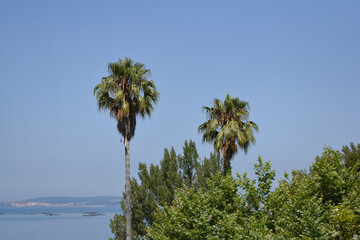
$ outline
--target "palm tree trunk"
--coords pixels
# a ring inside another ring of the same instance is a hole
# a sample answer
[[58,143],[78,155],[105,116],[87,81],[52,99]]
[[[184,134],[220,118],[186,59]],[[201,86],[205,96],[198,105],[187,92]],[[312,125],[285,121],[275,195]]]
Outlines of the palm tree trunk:
[[126,240],[131,240],[131,200],[130,193],[131,195],[130,188],[130,159],[129,142],[125,137],[124,141],[125,149],[125,161],[126,181],[125,185],[126,205]]

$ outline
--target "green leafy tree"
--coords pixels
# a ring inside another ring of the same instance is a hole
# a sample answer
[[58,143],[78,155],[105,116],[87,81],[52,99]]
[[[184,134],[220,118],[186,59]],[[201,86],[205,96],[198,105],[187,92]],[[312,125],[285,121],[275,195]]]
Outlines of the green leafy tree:
[[253,130],[258,130],[258,126],[252,121],[248,121],[249,113],[249,105],[247,102],[239,100],[239,98],[233,98],[228,94],[223,102],[218,99],[214,99],[214,107],[202,107],[206,112],[208,120],[198,127],[198,132],[203,134],[203,142],[209,142],[214,144],[214,149],[217,151],[221,151],[224,163],[224,172],[226,173],[231,171],[230,164],[231,159],[233,158],[238,151],[238,148],[242,149],[246,154],[250,145],[255,143],[255,138],[253,134]]
[[159,94],[156,90],[154,82],[147,79],[151,74],[149,69],[146,69],[144,64],[138,62],[134,63],[130,58],[126,58],[122,61],[120,58],[118,62],[110,63],[108,64],[109,76],[103,77],[101,83],[94,88],[94,93],[96,97],[99,110],[103,109],[110,111],[110,116],[115,118],[117,122],[117,129],[124,139],[125,153],[125,163],[126,181],[125,185],[126,205],[126,239],[131,240],[131,214],[130,191],[130,154],[129,143],[135,133],[136,123],[136,119],[138,115],[144,118],[151,115],[153,109],[153,105],[157,103]]
[[[149,171],[145,163],[139,163],[139,174],[140,184],[134,177],[131,181],[131,203],[132,225],[132,234],[133,239],[141,239],[146,233],[146,228],[151,225],[154,220],[154,213],[158,203],[158,199],[162,200],[168,193],[165,188],[160,188],[163,184],[161,169],[157,166],[150,164]],[[125,200],[125,193],[121,202],[121,207],[123,211],[123,214],[116,214],[110,221],[110,227],[115,236],[113,240],[122,240],[126,239],[126,233]],[[155,196],[159,196],[156,199]]]
[[196,169],[197,175],[197,183],[199,187],[200,188],[207,189],[208,187],[207,181],[216,173],[224,171],[223,170],[223,162],[221,159],[219,152],[213,152],[215,153],[210,153],[210,157],[208,158],[205,157],[197,166],[197,171]]
[[293,171],[292,176],[292,180],[288,180],[289,175],[286,175],[286,179],[280,181],[279,185],[270,195],[266,204],[268,215],[268,219],[267,223],[268,228],[272,230],[277,239],[331,239],[330,229],[327,226],[327,221],[326,209],[322,204],[322,199],[317,196],[313,188],[314,184],[313,179],[304,176],[302,172],[298,171]]
[[247,173],[245,173],[241,176],[238,174],[241,190],[242,188],[243,192],[241,195],[245,200],[247,204],[248,213],[257,212],[260,210],[264,210],[265,205],[271,189],[272,183],[275,177],[275,171],[271,169],[270,161],[264,162],[260,155],[258,158],[258,164],[254,164],[255,172],[258,179],[257,180],[251,180],[247,175]]
[[309,175],[316,183],[315,187],[316,187],[315,191],[319,193],[324,203],[336,205],[343,201],[343,197],[348,191],[353,183],[353,182],[348,180],[351,178],[351,174],[345,166],[342,160],[342,157],[340,152],[334,150],[329,147],[327,147],[320,157],[316,157],[315,162],[310,169]]
[[153,239],[254,239],[294,239],[313,240],[317,239],[330,240],[358,239],[360,234],[360,176],[358,172],[346,167],[339,152],[327,147],[311,166],[309,172],[293,170],[291,178],[288,173],[275,189],[271,190],[272,182],[275,176],[275,171],[271,169],[270,162],[265,162],[259,157],[258,162],[255,166],[256,181],[251,179],[246,174],[238,175],[236,180],[229,174],[216,176],[208,182],[208,189],[182,188],[177,190],[172,206],[159,207],[155,216],[155,221],[148,229],[148,238]]
[[179,157],[176,153],[173,147],[171,147],[171,150],[165,149],[164,151],[164,155],[163,159],[160,163],[160,180],[157,186],[160,190],[156,191],[155,199],[157,199],[157,204],[162,206],[165,204],[171,204],[172,200],[174,199],[175,189],[182,186],[182,178],[180,172],[179,165],[178,161]]
[[[154,220],[152,212],[154,212],[156,208],[156,204],[152,197],[152,190],[146,189],[144,185],[137,182],[136,179],[131,179],[131,198],[137,201],[131,201],[132,231],[132,239],[140,239],[140,237],[146,233],[146,229],[149,224]],[[115,235],[115,240],[122,239],[126,239],[126,219],[124,214],[116,214],[110,221],[110,226],[112,231]],[[121,208],[125,211],[125,203],[122,199],[121,204]],[[125,197],[124,193],[123,200]]]
[[268,225],[279,239],[295,239],[300,236],[304,239],[352,239],[355,235],[360,233],[359,228],[360,181],[359,174],[351,169],[345,167],[341,157],[341,153],[326,146],[321,156],[317,157],[316,160],[310,168],[309,173],[302,171],[293,171],[291,180],[287,178],[279,183],[279,185],[270,195],[267,205],[269,208],[269,220]]
[[173,205],[159,210],[156,215],[156,222],[148,230],[148,237],[155,240],[200,239],[237,239],[239,232],[237,220],[237,212],[241,209],[240,205],[242,204],[237,194],[238,183],[232,179],[231,175],[227,175],[224,179],[220,173],[215,179],[209,183],[209,191],[196,191],[195,188],[182,188],[177,191]]
[[350,208],[344,204],[342,203],[337,206],[331,209],[330,222],[333,229],[332,237],[336,239],[354,239],[353,237],[355,236],[359,229],[357,225],[359,221],[359,215],[356,214],[352,208]]
[[343,146],[343,148],[342,149],[344,162],[346,167],[350,168],[354,168],[356,171],[360,172],[360,145],[359,143],[356,147],[355,145],[352,141],[350,144],[350,148],[349,146]]
[[[220,174],[215,175],[208,183],[208,188],[197,191],[196,188],[183,188],[177,190],[173,204],[163,208],[159,208],[156,214],[156,220],[152,226],[148,229],[148,238],[157,240],[170,239],[175,240],[196,239],[200,240],[211,239],[272,239],[271,231],[266,227],[266,215],[261,211],[256,211],[250,206],[254,206],[254,202],[258,203],[260,202],[264,203],[270,191],[271,183],[275,174],[268,162],[263,163],[261,158],[259,158],[259,164],[254,167],[257,169],[258,181],[250,181],[246,175],[242,176],[238,175],[238,179],[234,179],[231,174],[224,175]],[[238,193],[242,189],[244,195]],[[243,197],[252,195],[252,197]]]
[[[158,166],[152,164],[148,167],[143,163],[139,163],[138,182],[134,177],[131,181],[131,201],[132,225],[133,239],[143,239],[146,234],[146,229],[151,226],[156,219],[155,213],[157,207],[171,206],[175,196],[175,191],[185,186],[190,187],[194,187],[197,189],[205,188],[207,185],[207,180],[213,176],[217,172],[222,170],[219,154],[211,154],[209,159],[205,158],[203,162],[199,159],[195,143],[191,141],[185,141],[183,148],[183,154],[176,155],[174,148],[164,150],[163,158]],[[125,236],[126,222],[124,214],[116,214],[110,222],[111,229],[115,236],[112,240],[124,240]],[[121,204],[124,213],[125,211],[124,194]],[[200,183],[198,179],[202,179]]]
[[195,182],[196,178],[196,171],[198,167],[199,163],[199,156],[194,142],[190,140],[190,142],[185,141],[185,143],[183,149],[183,154],[184,155],[179,158],[179,167],[181,168],[182,172],[183,181],[185,185],[190,187],[191,185],[192,187]]

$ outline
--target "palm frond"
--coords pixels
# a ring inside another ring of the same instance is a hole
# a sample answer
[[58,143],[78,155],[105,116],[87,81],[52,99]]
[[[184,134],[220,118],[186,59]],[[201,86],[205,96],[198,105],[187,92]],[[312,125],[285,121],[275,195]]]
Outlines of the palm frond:
[[[150,116],[153,109],[153,105],[157,104],[159,95],[156,89],[154,81],[146,79],[152,75],[150,69],[146,69],[144,64],[138,62],[134,63],[132,59],[125,57],[125,60],[120,59],[116,62],[108,64],[109,76],[103,77],[100,83],[94,87],[94,92],[98,105],[99,110],[110,110],[110,116],[116,118],[119,132],[130,139],[134,134],[136,123],[136,116],[140,115],[141,117]],[[130,126],[130,128],[124,127],[126,125]],[[130,133],[125,132],[130,130]]]
[[253,121],[247,121],[249,117],[249,103],[238,98],[232,98],[228,93],[223,102],[218,99],[214,99],[212,107],[203,106],[202,110],[206,112],[207,121],[198,127],[198,132],[203,135],[203,142],[213,142],[215,151],[220,151],[220,149],[224,159],[232,159],[237,152],[239,147],[241,149],[246,153],[250,145],[251,144],[255,144],[255,138],[253,134],[253,130],[258,131],[258,127]]

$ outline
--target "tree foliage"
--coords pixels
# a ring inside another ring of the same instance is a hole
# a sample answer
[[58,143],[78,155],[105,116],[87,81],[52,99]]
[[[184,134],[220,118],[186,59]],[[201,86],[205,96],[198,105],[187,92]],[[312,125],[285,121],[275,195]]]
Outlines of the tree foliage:
[[237,216],[243,204],[237,194],[238,183],[232,179],[231,174],[222,179],[222,174],[218,174],[213,181],[209,184],[209,190],[197,192],[194,188],[184,188],[177,191],[173,205],[167,208],[161,209],[157,212],[155,224],[149,228],[149,237],[156,240],[177,239],[235,239],[238,235],[238,227]]
[[[138,180],[134,178],[131,181],[131,199],[132,225],[133,239],[143,239],[146,234],[146,229],[153,224],[156,219],[156,208],[164,208],[172,205],[175,195],[176,189],[189,188],[196,190],[208,188],[206,181],[216,173],[222,171],[222,162],[218,153],[212,153],[209,158],[200,159],[194,141],[189,141],[185,141],[182,154],[177,155],[174,148],[164,150],[163,158],[158,166],[151,164],[148,169],[147,164],[141,163],[139,165]],[[125,231],[126,227],[124,214],[116,214],[111,221],[110,226],[115,236],[113,239],[116,240],[125,239]],[[125,209],[124,199],[120,203],[124,212]]]
[[344,162],[346,167],[351,168],[353,168],[359,172],[360,172],[360,145],[359,143],[356,147],[355,144],[352,142],[351,141],[350,146],[343,146],[343,148],[342,149]]
[[285,174],[284,179],[280,181],[277,187],[272,190],[272,185],[275,175],[275,171],[271,169],[270,162],[264,162],[260,156],[255,167],[256,180],[252,180],[245,174],[237,174],[237,178],[227,175],[217,174],[208,184],[208,189],[183,188],[176,191],[173,205],[156,208],[155,221],[147,230],[149,239],[237,239],[357,239],[360,232],[360,176],[358,171],[352,167],[346,167],[343,154],[326,146],[322,155],[317,158],[308,171],[293,171],[291,175]]

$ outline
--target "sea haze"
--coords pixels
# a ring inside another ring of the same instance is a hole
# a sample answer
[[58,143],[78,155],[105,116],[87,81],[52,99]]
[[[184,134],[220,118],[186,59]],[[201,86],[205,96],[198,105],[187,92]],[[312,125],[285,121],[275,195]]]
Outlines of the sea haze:
[[[113,235],[109,226],[111,218],[117,213],[121,212],[120,206],[112,206],[110,207],[25,207],[21,208],[17,207],[0,207],[0,239],[5,240],[20,240],[24,239],[31,240],[62,240],[66,239],[87,240],[92,240],[107,239]],[[97,212],[103,214],[96,216],[82,216],[86,212]],[[49,212],[54,214],[44,214]]]

